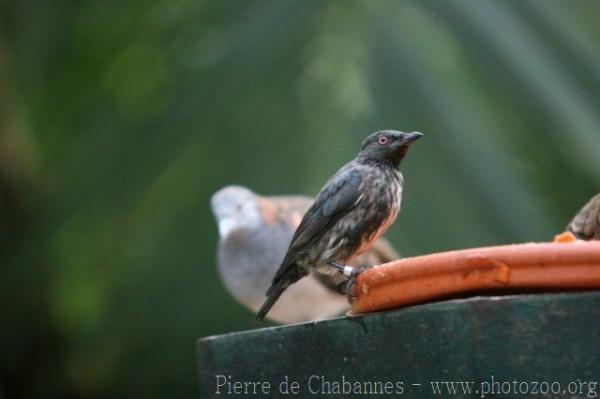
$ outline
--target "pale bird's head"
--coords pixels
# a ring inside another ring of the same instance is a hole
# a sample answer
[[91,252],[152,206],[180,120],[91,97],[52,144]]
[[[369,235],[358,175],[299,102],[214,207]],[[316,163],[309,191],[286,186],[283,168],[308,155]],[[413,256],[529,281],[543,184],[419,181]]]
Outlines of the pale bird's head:
[[211,199],[211,207],[218,225],[219,235],[221,239],[225,239],[234,232],[258,227],[261,223],[261,216],[257,199],[257,195],[250,190],[244,187],[235,185],[225,187],[216,192]]

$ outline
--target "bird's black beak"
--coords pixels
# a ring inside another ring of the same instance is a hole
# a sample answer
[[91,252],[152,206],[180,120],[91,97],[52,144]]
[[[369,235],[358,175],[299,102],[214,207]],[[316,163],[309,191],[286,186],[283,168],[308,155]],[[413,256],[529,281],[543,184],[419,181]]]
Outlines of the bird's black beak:
[[413,132],[409,133],[405,133],[404,136],[399,139],[398,142],[399,145],[409,145],[413,143],[415,141],[423,137],[423,134],[419,132]]

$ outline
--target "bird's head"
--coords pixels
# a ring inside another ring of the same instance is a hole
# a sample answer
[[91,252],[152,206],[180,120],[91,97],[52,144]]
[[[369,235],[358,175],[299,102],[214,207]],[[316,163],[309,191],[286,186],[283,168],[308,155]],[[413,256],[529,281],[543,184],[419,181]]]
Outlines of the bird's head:
[[408,149],[414,142],[424,135],[419,132],[406,133],[392,130],[384,130],[373,133],[363,141],[360,151],[358,155],[358,159],[363,161],[390,164],[397,168],[402,160],[405,156]]
[[259,226],[261,222],[257,195],[247,188],[240,186],[227,186],[216,192],[211,199],[211,208],[218,224],[219,234],[221,239],[227,238],[231,233],[247,229],[251,229]]

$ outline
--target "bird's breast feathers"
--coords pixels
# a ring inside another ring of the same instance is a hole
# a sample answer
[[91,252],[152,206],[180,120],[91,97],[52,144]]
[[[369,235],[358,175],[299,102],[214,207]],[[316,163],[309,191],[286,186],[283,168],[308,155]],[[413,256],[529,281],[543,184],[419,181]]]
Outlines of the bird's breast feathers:
[[368,201],[365,207],[376,207],[381,208],[387,206],[397,208],[396,213],[398,212],[401,206],[403,179],[402,174],[397,170],[390,168],[382,169],[374,167],[370,167],[368,172],[370,176],[362,181],[360,188],[360,199]]
[[329,237],[328,250],[324,253],[325,257],[335,257],[338,261],[346,262],[370,249],[374,242],[378,240],[395,220],[400,209],[402,192],[402,175],[397,171],[392,169],[388,170],[373,167],[369,167],[362,171],[363,177],[359,188],[360,192],[353,211],[340,220],[334,229],[335,233]]
[[386,232],[390,225],[394,223],[401,208],[402,190],[402,175],[398,172],[394,170],[390,172],[390,176],[386,176],[380,179],[382,183],[376,183],[376,187],[372,190],[371,199],[371,204],[367,205],[367,210],[363,217],[373,219],[372,221],[377,227],[373,229],[367,229],[363,236],[359,247],[353,255],[353,257],[358,256],[369,250],[375,242]]

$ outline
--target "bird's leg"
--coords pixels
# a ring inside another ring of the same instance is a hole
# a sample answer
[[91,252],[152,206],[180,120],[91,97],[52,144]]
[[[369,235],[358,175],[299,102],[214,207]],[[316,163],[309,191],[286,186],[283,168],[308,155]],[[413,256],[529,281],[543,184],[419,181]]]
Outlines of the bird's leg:
[[338,291],[342,294],[354,297],[353,288],[355,281],[356,277],[363,272],[369,268],[362,267],[355,267],[348,265],[343,265],[333,261],[328,264],[335,268],[343,274],[349,278],[345,281],[341,282],[337,287]]
[[345,276],[350,277],[355,276],[361,273],[367,269],[360,267],[356,267],[348,265],[345,265],[332,261],[327,264],[335,268],[341,273]]

